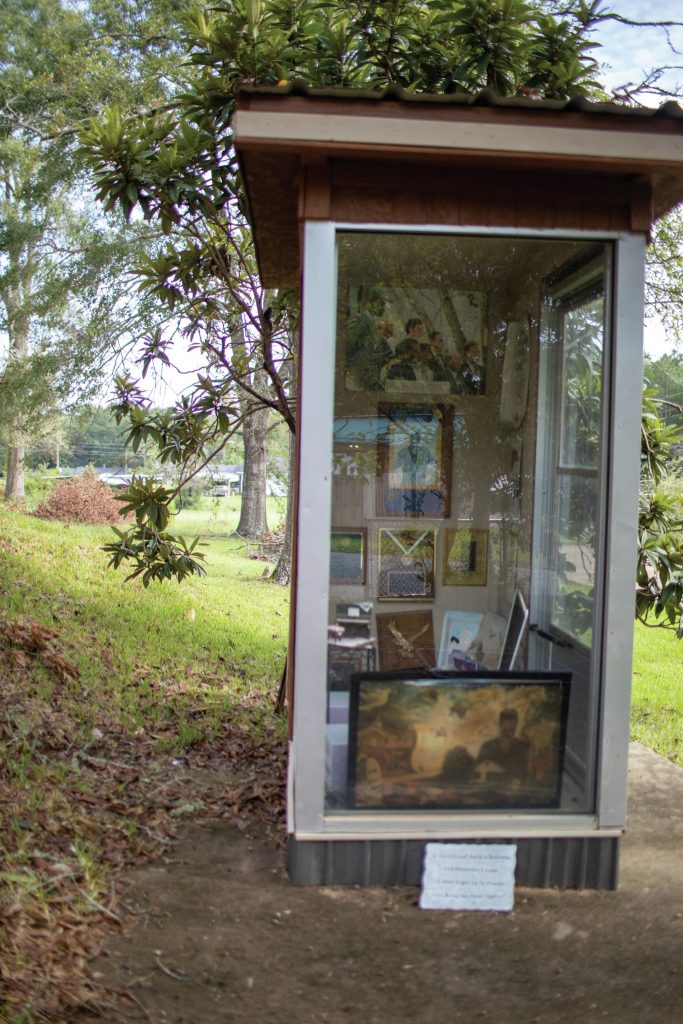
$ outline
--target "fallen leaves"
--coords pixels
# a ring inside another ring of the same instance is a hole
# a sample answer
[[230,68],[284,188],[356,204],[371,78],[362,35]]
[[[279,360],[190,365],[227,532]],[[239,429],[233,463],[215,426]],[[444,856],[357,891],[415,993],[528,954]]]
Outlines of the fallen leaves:
[[[85,717],[77,669],[69,659],[62,634],[37,623],[0,618],[0,740],[3,746],[0,783],[0,1019],[64,1022],[80,1008],[99,1013],[117,994],[108,991],[88,967],[108,930],[133,927],[134,918],[121,902],[122,873],[131,866],[158,859],[173,844],[179,820],[225,818],[243,831],[254,818],[267,823],[280,839],[283,814],[285,744],[253,694],[247,697],[239,714],[223,718],[180,755],[172,753],[182,721],[203,716],[216,692],[195,689],[145,673],[149,704],[138,701],[140,715],[164,702],[165,716],[126,727],[110,711],[105,700],[92,702]],[[45,684],[45,669],[53,680]]]
[[119,524],[122,519],[120,511],[122,504],[114,495],[110,487],[98,478],[92,470],[86,470],[82,475],[69,479],[61,480],[56,483],[47,501],[36,508],[34,515],[46,519],[57,519],[65,522],[100,523],[108,523]]
[[64,657],[58,646],[59,633],[55,630],[47,628],[32,620],[10,622],[4,617],[0,617],[0,650],[5,650],[20,668],[31,669],[31,658],[37,658],[64,683],[77,679],[79,675],[78,669]]

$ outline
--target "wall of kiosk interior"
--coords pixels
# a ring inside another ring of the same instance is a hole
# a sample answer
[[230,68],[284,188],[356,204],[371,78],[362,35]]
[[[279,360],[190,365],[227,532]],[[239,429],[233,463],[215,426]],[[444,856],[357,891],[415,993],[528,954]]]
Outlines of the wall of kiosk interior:
[[298,419],[298,514],[288,692],[291,718],[288,813],[290,873],[298,883],[417,884],[425,841],[510,841],[518,844],[518,884],[614,888],[625,808],[639,451],[644,251],[652,221],[683,196],[683,120],[676,104],[645,112],[604,105],[456,96],[441,98],[292,87],[244,91],[238,103],[234,135],[249,197],[262,278],[267,287],[304,287]]

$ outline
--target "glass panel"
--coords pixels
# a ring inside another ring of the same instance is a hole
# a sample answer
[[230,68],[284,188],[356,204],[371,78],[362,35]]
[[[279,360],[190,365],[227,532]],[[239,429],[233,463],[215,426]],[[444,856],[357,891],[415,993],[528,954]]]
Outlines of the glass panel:
[[583,477],[571,474],[564,474],[559,477],[557,497],[559,543],[557,561],[557,585],[552,623],[586,646],[590,646],[592,634],[593,596],[596,579],[596,523],[597,483],[595,477]]
[[[434,807],[475,811],[483,808],[569,810],[590,809],[595,696],[591,682],[593,594],[597,570],[597,487],[600,451],[605,248],[573,241],[345,231],[338,234],[337,334],[333,424],[326,793],[326,810],[405,811]],[[433,672],[450,673],[459,685],[430,687]],[[553,629],[578,641],[560,639],[556,659]],[[575,733],[584,745],[577,755],[568,740]],[[515,760],[514,780],[505,775]],[[538,674],[553,670],[551,682]]]
[[564,468],[598,469],[601,411],[601,381],[604,309],[604,297],[600,295],[565,312],[563,318],[564,363],[563,382],[562,439],[560,463]]

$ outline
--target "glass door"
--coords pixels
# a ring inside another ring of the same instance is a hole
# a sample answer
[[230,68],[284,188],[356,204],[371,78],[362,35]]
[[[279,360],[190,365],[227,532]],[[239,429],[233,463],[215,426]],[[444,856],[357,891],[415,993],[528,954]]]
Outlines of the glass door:
[[539,374],[539,415],[536,475],[534,562],[532,577],[531,646],[535,663],[548,669],[571,671],[572,681],[565,767],[577,811],[593,809],[595,767],[594,751],[597,733],[601,582],[601,475],[603,446],[606,315],[607,254],[601,246],[599,253],[547,280],[541,315]]

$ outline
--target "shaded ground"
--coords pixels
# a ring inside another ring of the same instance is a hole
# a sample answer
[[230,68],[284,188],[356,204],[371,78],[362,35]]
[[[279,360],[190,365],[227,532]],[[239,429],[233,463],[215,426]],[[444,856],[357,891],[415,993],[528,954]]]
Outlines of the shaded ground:
[[283,869],[283,853],[268,836],[252,827],[242,834],[227,822],[215,821],[185,829],[171,856],[130,873],[128,903],[138,909],[137,928],[111,939],[96,966],[104,982],[126,989],[130,996],[101,1017],[80,1016],[78,1023],[148,1020],[156,1024],[216,1024],[220,1022],[307,1022],[383,1024],[412,1021],[494,1021],[498,1024],[570,1024],[609,1021],[636,1024],[681,1020],[683,988],[683,770],[636,744],[631,757],[631,813],[622,856],[621,888],[618,893],[517,890],[515,911],[508,915],[419,911],[416,889],[294,888]]

